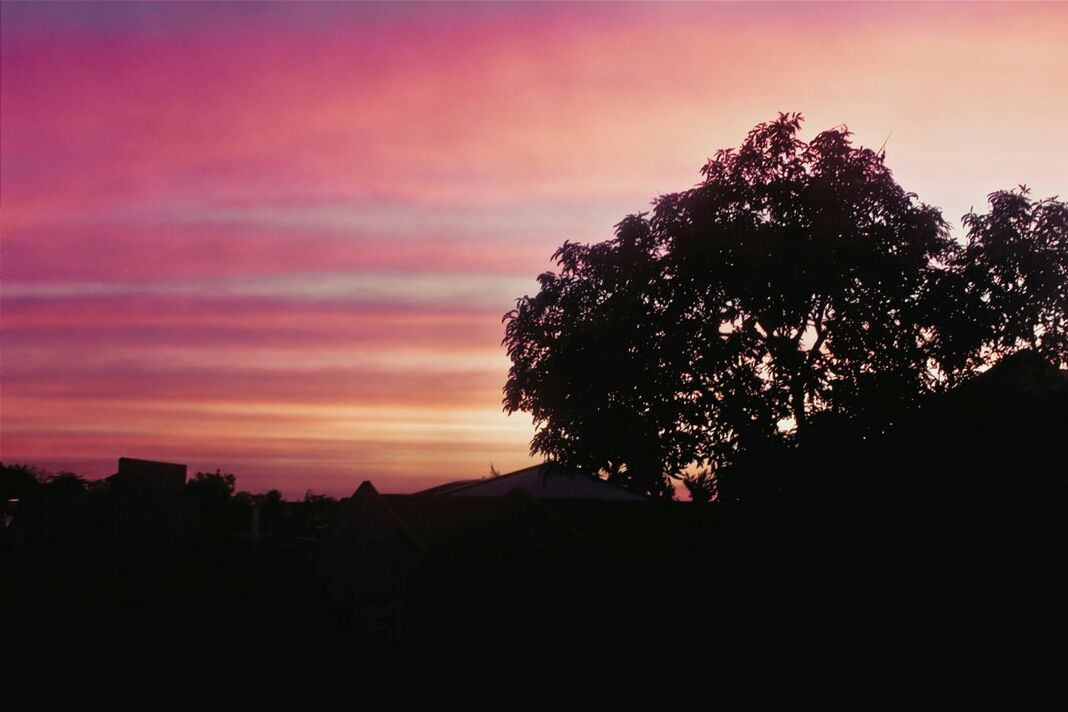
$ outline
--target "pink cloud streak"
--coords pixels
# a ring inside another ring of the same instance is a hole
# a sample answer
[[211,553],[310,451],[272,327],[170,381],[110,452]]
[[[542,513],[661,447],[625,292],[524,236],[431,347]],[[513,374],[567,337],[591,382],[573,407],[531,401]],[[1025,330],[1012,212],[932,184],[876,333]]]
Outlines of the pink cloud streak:
[[[4,377],[2,458],[84,465],[88,474],[104,474],[119,454],[189,461],[194,468],[234,467],[248,488],[351,490],[364,477],[399,490],[525,463],[529,424],[499,414],[500,389],[508,366],[500,349],[501,319],[564,239],[601,240],[625,213],[645,209],[655,195],[692,185],[705,157],[781,110],[803,110],[813,131],[847,122],[865,145],[887,144],[888,161],[903,184],[956,219],[990,191],[1026,181],[1040,194],[1067,194],[1068,12],[1065,5],[633,4],[622,5],[106,4],[3,4],[0,142],[2,146]],[[395,415],[338,431],[335,414],[345,408]]]

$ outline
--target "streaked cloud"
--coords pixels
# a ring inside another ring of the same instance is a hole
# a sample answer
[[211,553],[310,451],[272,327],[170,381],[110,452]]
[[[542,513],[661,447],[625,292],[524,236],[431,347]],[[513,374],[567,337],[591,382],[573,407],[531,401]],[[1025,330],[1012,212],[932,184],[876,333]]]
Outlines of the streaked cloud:
[[500,348],[501,314],[528,292],[562,240],[602,240],[624,214],[644,210],[656,195],[692,185],[705,158],[780,110],[802,110],[810,132],[847,122],[863,145],[887,145],[888,162],[902,184],[956,219],[994,190],[1028,182],[1039,195],[1067,194],[1068,8],[1062,4],[811,4],[3,3],[0,34],[3,67],[0,178],[3,186],[4,458],[106,474],[119,454],[185,461],[195,468],[231,468],[250,489],[351,491],[364,478],[398,491],[526,463],[530,420],[500,414],[500,392],[509,366]]
[[410,305],[421,304],[446,308],[460,306],[488,309],[509,303],[515,296],[538,291],[534,277],[517,277],[468,273],[453,274],[427,273],[349,272],[218,278],[198,280],[139,282],[71,282],[15,283],[5,288],[5,295],[14,299],[83,297],[87,298],[124,297],[131,299],[156,296],[173,297],[195,297],[271,298],[289,301],[323,301],[339,303]]

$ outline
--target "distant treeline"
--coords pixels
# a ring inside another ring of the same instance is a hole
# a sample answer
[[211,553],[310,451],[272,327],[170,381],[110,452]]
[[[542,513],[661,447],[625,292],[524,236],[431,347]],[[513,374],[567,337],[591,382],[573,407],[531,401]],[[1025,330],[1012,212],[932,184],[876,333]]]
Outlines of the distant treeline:
[[52,472],[32,465],[0,463],[0,498],[7,523],[52,528],[61,521],[64,529],[77,528],[85,537],[113,529],[110,525],[121,510],[128,516],[138,511],[167,512],[161,519],[167,529],[182,529],[182,536],[205,537],[283,534],[289,536],[314,536],[315,528],[327,522],[337,504],[336,498],[307,491],[301,500],[286,501],[277,489],[257,494],[236,490],[237,476],[220,471],[198,472],[187,480],[181,494],[131,487],[114,478],[88,479],[69,471]]

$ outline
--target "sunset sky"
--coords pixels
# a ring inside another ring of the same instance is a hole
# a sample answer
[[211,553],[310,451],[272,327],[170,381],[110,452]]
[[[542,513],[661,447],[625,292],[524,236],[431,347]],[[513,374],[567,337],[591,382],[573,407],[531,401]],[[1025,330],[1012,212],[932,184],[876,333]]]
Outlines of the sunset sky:
[[622,216],[645,209],[657,194],[688,188],[715,149],[737,145],[754,124],[790,110],[807,116],[805,136],[846,123],[860,144],[886,147],[888,163],[903,186],[938,206],[952,223],[993,190],[1028,183],[1038,197],[1068,193],[1068,4],[411,4],[3,3],[0,42],[0,199],[2,210],[2,447],[0,458],[95,476],[113,473],[118,456],[165,460],[236,473],[241,490],[349,494],[365,478],[384,491],[401,492],[528,465],[529,417],[501,413],[501,391],[508,369],[500,317],[528,292],[562,240],[604,240]]

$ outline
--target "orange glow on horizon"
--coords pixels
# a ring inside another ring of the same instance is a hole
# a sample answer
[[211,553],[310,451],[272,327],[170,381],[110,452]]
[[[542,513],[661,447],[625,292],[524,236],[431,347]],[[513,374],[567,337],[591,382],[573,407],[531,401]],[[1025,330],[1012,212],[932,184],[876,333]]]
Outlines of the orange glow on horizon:
[[1026,182],[1038,196],[1068,195],[1068,42],[1068,4],[432,4],[80,4],[2,4],[3,328],[3,459],[104,476],[120,455],[187,462],[191,469],[233,470],[242,489],[347,494],[366,478],[385,491],[403,491],[529,464],[530,418],[500,412],[507,367],[500,320],[565,240],[603,240],[624,214],[645,210],[654,196],[692,186],[707,155],[738,144],[752,126],[785,110],[805,113],[805,136],[845,122],[860,145],[882,145],[898,181],[953,222],[992,191]]

